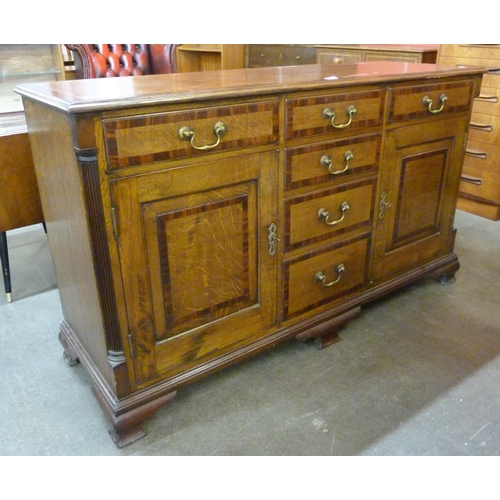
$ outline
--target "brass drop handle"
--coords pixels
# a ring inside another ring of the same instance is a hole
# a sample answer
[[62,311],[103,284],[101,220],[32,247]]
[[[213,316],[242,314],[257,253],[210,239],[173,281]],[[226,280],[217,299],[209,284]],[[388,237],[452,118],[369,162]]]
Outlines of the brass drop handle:
[[326,280],[326,276],[323,271],[320,271],[316,273],[315,278],[316,282],[321,284],[326,287],[329,287],[334,285],[340,281],[342,274],[345,270],[345,267],[343,263],[340,263],[336,268],[337,274],[337,278],[333,281],[327,283]]
[[441,103],[441,107],[438,109],[431,109],[432,107],[433,101],[427,94],[423,99],[423,104],[427,106],[429,112],[435,114],[441,112],[444,108],[444,104],[448,97],[444,93],[439,96],[439,102]]
[[330,221],[328,220],[330,213],[323,208],[322,208],[318,210],[318,216],[320,219],[323,218],[326,224],[330,226],[336,225],[343,221],[344,220],[346,211],[350,209],[350,206],[348,202],[343,202],[340,206],[340,210],[342,214],[341,218],[336,220]]
[[354,158],[353,152],[349,150],[344,155],[345,162],[345,166],[343,169],[332,171],[332,165],[333,163],[331,157],[327,155],[322,156],[320,160],[321,165],[327,167],[330,174],[337,175],[343,173],[347,171],[349,167],[349,161]]
[[357,111],[354,105],[350,105],[346,112],[348,116],[348,122],[341,124],[334,124],[335,117],[335,113],[328,108],[324,109],[322,114],[324,118],[329,118],[332,126],[337,129],[342,129],[347,127],[351,124],[353,116]]
[[219,145],[222,137],[226,132],[226,125],[222,121],[218,121],[213,127],[213,131],[217,138],[217,141],[213,144],[198,146],[194,145],[195,134],[194,130],[188,126],[184,126],[179,129],[178,134],[181,140],[190,140],[191,147],[197,150],[206,150],[214,148]]

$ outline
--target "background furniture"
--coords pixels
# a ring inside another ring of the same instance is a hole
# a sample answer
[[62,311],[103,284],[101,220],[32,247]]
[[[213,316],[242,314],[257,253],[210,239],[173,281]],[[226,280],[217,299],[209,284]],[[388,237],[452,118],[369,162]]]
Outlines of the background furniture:
[[18,83],[57,80],[64,76],[64,65],[59,45],[0,44],[0,66],[2,73],[0,88],[0,253],[5,290],[8,302],[12,301],[12,283],[8,256],[7,231],[30,225],[44,222],[37,182],[29,142],[21,98],[13,90]]
[[[19,86],[17,90],[23,96],[44,209],[48,215],[48,230],[64,314],[59,336],[70,364],[79,360],[91,375],[94,393],[111,424],[111,436],[120,447],[144,436],[140,423],[173,398],[180,387],[291,337],[315,340],[319,348],[336,341],[338,328],[368,302],[422,277],[436,277],[444,284],[451,282],[460,264],[453,250],[455,237],[453,223],[465,141],[473,98],[478,93],[482,70],[461,68],[446,71],[432,65],[369,62],[335,67],[336,80],[329,65],[204,72],[134,79],[133,84],[123,78]],[[55,193],[55,179],[66,188]]]
[[245,46],[245,61],[247,67],[283,66],[322,63],[352,63],[377,60],[391,60],[422,63],[436,63],[438,45],[406,45],[388,44],[368,45],[364,44],[358,45],[353,44],[349,45],[294,45],[250,44]]
[[67,48],[73,52],[74,65],[77,79],[81,79],[124,76],[137,76],[151,74],[175,73],[177,69],[176,58],[176,45],[172,44],[66,44]]
[[245,45],[241,44],[181,44],[177,46],[177,63],[179,72],[186,72],[243,68],[245,61]]
[[484,75],[480,95],[475,99],[473,108],[463,169],[462,181],[460,185],[460,196],[458,202],[458,207],[463,210],[493,220],[500,220],[500,66],[500,45],[478,45],[467,44],[453,45],[440,45],[438,58],[439,64],[482,66],[489,68],[489,72]]

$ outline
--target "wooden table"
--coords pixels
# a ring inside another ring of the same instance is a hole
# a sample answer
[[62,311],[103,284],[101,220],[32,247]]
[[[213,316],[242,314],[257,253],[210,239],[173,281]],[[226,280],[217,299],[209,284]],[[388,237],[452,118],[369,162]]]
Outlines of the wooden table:
[[30,225],[44,222],[40,198],[25,120],[22,113],[0,115],[0,252],[5,289],[8,302],[12,300],[12,290],[7,241],[7,231]]

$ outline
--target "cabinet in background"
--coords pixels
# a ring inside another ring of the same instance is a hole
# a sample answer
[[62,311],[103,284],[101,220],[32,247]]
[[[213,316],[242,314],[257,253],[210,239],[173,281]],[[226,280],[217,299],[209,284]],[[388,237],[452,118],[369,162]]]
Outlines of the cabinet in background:
[[490,70],[484,75],[480,94],[476,98],[474,102],[463,169],[458,207],[463,210],[493,220],[500,220],[500,63],[500,45],[473,45],[469,44],[453,45],[440,45],[438,61],[442,64],[476,66],[484,66]]
[[215,70],[233,69],[244,68],[245,46],[241,44],[182,44],[177,47],[177,64],[179,72],[191,72]]
[[245,46],[245,54],[246,67],[287,66],[319,63],[324,64],[353,63],[368,61],[397,61],[417,63],[436,63],[438,45],[399,45],[395,44],[361,45],[327,45],[301,45],[283,44],[279,45],[265,44],[250,44]]

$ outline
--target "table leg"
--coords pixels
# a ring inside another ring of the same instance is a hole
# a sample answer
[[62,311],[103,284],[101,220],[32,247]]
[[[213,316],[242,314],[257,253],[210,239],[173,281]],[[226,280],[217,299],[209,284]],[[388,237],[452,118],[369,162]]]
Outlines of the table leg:
[[10,270],[8,253],[7,238],[6,232],[0,232],[0,256],[6,296],[9,303],[12,299],[11,291],[11,287]]

